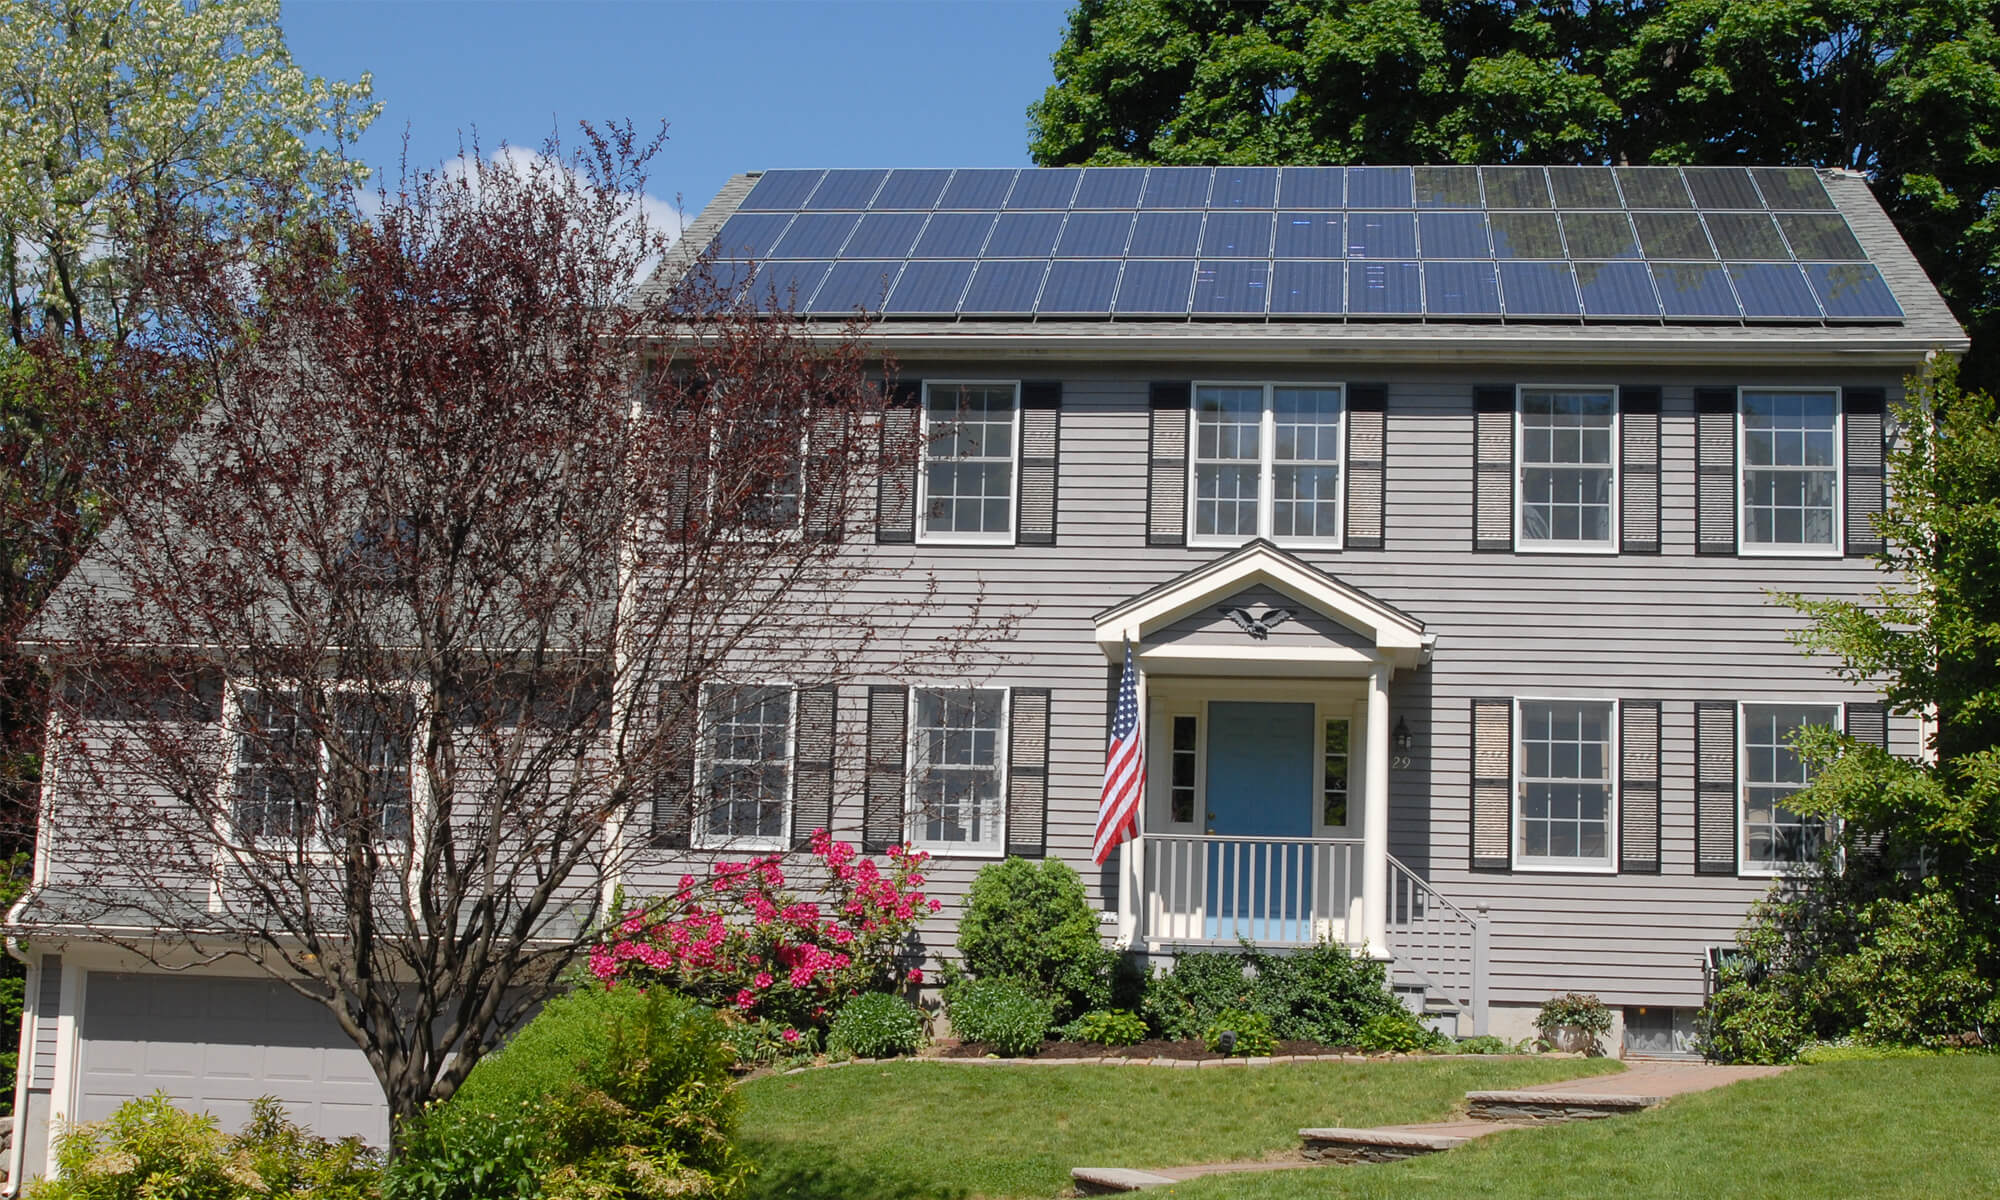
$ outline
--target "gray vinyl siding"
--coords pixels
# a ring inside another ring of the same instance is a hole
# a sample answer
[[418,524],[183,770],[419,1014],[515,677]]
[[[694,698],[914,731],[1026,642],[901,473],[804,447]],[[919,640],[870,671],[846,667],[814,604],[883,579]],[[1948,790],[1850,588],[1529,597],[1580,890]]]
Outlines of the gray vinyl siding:
[[[1530,378],[1506,371],[1394,372],[1357,367],[1306,372],[1239,364],[1149,377],[1389,381],[1385,548],[1379,551],[1299,551],[1299,557],[1423,621],[1438,643],[1431,666],[1398,674],[1391,688],[1391,716],[1407,716],[1416,742],[1413,768],[1391,775],[1391,852],[1462,906],[1488,904],[1494,927],[1493,1000],[1528,1003],[1566,989],[1595,991],[1611,1003],[1699,1004],[1702,947],[1732,941],[1748,904],[1766,892],[1769,880],[1693,875],[1693,701],[1698,699],[1865,699],[1785,638],[1800,620],[1768,599],[1771,588],[1859,599],[1881,582],[1870,560],[1694,556],[1693,387],[1777,383],[1900,388],[1893,375],[1852,376],[1836,369],[1724,374],[1542,370]],[[885,605],[907,596],[916,577],[935,577],[934,623],[941,630],[966,615],[971,597],[1020,614],[1014,639],[993,647],[989,684],[1052,688],[1048,849],[1080,870],[1094,902],[1115,912],[1117,872],[1088,863],[1103,758],[1107,663],[1091,637],[1094,614],[1223,554],[1216,548],[1149,547],[1145,541],[1147,380],[1128,369],[1072,370],[1065,375],[1056,545],[863,547],[881,569],[865,586]],[[1662,871],[1656,876],[1471,871],[1468,838],[1470,700],[1515,694],[1661,700]],[[1662,551],[1660,555],[1504,554],[1472,552],[1472,387],[1479,383],[1568,382],[1662,387]],[[866,722],[864,691],[850,685],[841,694],[842,760],[836,771],[836,833],[859,837],[858,768],[850,747]],[[922,931],[931,950],[949,954],[960,897],[986,858],[939,857],[928,872],[930,891],[947,905]],[[955,362],[935,374],[979,378],[1048,377],[1049,370]],[[632,881],[636,891],[672,883],[684,860],[662,860]],[[1914,750],[1914,726],[1892,719],[1893,748]],[[904,378],[924,378],[923,364],[904,363]],[[1186,633],[1211,620],[1187,618]]]

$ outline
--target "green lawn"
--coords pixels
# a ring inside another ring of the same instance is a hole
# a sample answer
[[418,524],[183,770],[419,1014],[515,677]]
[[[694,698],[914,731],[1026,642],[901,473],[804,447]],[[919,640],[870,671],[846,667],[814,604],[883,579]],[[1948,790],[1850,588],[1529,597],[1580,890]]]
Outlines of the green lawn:
[[1597,1122],[1504,1133],[1444,1155],[1388,1166],[1312,1169],[1199,1181],[1146,1195],[1171,1195],[1177,1200],[1290,1200],[1295,1197],[1394,1198],[1404,1200],[1558,1200],[1562,1198],[1844,1200],[1908,1197],[1929,1200],[2000,1196],[2000,1142],[1993,1125],[2000,1112],[2000,1055],[1831,1063],[1681,1098],[1649,1113]]
[[1080,1165],[1145,1167],[1230,1159],[1255,1159],[1297,1147],[1301,1126],[1361,1126],[1441,1119],[1471,1090],[1522,1086],[1622,1069],[1610,1061],[1498,1059],[1417,1060],[1189,1070],[1146,1067],[965,1066],[923,1063],[867,1065],[758,1079],[745,1085],[742,1142],[761,1169],[752,1196],[788,1200],[1052,1197],[1069,1185],[1069,1168]]

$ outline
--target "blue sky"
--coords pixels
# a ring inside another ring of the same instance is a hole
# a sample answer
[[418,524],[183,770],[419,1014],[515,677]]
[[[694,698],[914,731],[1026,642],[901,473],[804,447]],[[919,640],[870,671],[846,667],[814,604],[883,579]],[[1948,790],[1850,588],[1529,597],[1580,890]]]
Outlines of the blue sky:
[[475,127],[482,145],[538,146],[553,129],[568,137],[581,119],[631,118],[645,126],[668,120],[670,140],[654,166],[650,193],[670,203],[679,194],[691,219],[730,175],[748,169],[795,166],[1026,166],[1026,108],[1052,81],[1049,57],[1059,45],[1069,0],[625,0],[285,0],[282,20],[294,59],[309,73],[348,80],[367,70],[385,110],[357,148],[364,161],[393,170],[407,130],[412,163],[430,165],[455,156]]

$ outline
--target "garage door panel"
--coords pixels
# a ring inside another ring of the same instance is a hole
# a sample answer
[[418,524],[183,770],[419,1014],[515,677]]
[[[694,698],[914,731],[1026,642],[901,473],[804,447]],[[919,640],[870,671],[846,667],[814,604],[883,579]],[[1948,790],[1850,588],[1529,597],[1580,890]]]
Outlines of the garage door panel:
[[79,1032],[79,1117],[99,1120],[128,1099],[164,1090],[179,1106],[210,1112],[232,1132],[248,1119],[251,1101],[268,1094],[277,1097],[296,1121],[328,1137],[358,1136],[376,1146],[386,1143],[386,1106],[369,1065],[325,1009],[273,981],[186,976],[92,972],[86,984],[83,1020]]

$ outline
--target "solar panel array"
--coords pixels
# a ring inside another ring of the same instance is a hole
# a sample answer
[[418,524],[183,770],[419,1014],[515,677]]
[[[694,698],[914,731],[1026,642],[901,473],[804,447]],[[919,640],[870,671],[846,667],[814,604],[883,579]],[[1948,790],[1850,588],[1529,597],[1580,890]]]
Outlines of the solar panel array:
[[1893,322],[1903,311],[1813,170],[1805,168],[1440,166],[1436,167],[1228,167],[776,170],[764,173],[712,242],[717,280],[789,303],[802,315],[849,317],[859,309],[893,318],[1024,317],[1123,319],[1389,319],[1801,323]]

